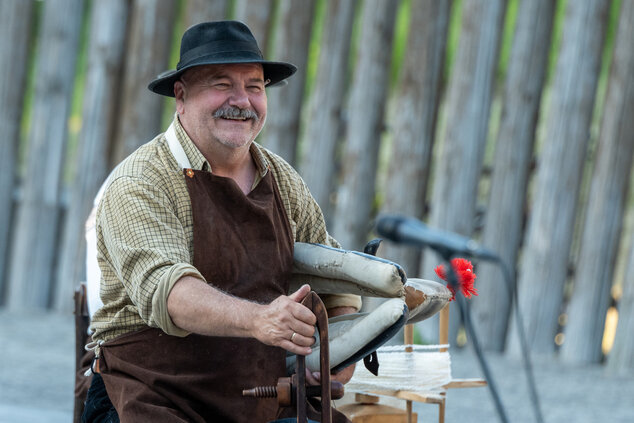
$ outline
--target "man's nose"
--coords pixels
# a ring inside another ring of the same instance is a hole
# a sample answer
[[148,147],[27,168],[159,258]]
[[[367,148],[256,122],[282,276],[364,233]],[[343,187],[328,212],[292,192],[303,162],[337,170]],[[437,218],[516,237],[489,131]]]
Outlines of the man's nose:
[[247,90],[243,87],[238,86],[234,86],[232,90],[231,95],[229,99],[229,105],[234,106],[244,109],[250,106],[249,96]]

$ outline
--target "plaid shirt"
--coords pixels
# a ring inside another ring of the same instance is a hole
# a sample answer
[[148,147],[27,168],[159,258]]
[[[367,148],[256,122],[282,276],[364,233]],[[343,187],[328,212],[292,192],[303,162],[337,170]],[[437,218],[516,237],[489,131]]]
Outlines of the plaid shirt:
[[[188,332],[174,325],[167,311],[167,296],[174,285],[182,276],[192,276],[205,280],[193,265],[193,221],[191,204],[183,173],[169,149],[166,137],[162,134],[143,146],[122,162],[114,172],[97,210],[97,237],[98,261],[102,274],[100,295],[105,305],[95,313],[92,320],[93,340],[99,343],[148,326],[160,328],[169,335],[186,336]],[[302,179],[292,167],[280,157],[253,142],[250,151],[258,170],[254,188],[269,170],[273,172],[292,230],[295,241],[319,243],[339,247],[338,243],[327,233],[322,213]],[[211,170],[209,164],[175,118],[174,123],[176,135],[194,169]],[[326,307],[351,306],[359,309],[361,305],[360,297],[352,295],[322,296]]]

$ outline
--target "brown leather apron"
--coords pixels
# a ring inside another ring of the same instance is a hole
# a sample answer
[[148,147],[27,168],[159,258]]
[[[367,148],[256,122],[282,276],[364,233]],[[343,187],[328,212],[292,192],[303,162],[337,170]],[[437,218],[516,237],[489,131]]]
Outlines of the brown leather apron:
[[[156,421],[165,422],[264,422],[275,419],[278,411],[276,399],[243,398],[241,390],[256,386],[276,384],[278,377],[285,376],[285,350],[267,346],[254,339],[246,338],[211,337],[193,334],[183,338],[166,335],[161,329],[148,328],[107,341],[101,348],[100,369],[109,395],[122,422]],[[268,172],[253,191],[246,196],[234,181],[208,172],[186,169],[185,174],[193,210],[194,238],[194,265],[212,285],[233,295],[266,304],[280,295],[286,295],[292,266],[293,246],[292,232],[272,173]]]

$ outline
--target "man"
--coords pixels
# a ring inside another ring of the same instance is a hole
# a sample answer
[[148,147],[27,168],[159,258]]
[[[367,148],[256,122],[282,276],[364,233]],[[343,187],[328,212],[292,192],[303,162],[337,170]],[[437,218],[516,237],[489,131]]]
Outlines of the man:
[[[100,295],[105,305],[95,313],[91,324],[97,360],[94,367],[99,374],[88,394],[87,409],[92,409],[92,395],[100,390],[101,376],[120,421],[267,421],[277,418],[277,401],[241,397],[243,388],[275,384],[279,376],[285,376],[285,353],[308,354],[313,343],[315,315],[299,303],[310,289],[307,285],[287,296],[295,241],[338,245],[327,233],[321,211],[298,174],[282,159],[253,142],[265,123],[267,111],[266,87],[279,83],[296,72],[292,64],[264,61],[250,30],[240,22],[211,22],[193,26],[182,36],[180,61],[176,70],[165,73],[148,85],[152,92],[176,98],[176,116],[169,129],[128,157],[112,174],[97,212],[97,234],[98,260],[102,275]],[[331,316],[359,310],[359,297],[340,295],[323,298]],[[345,382],[352,376],[349,368],[336,377]],[[317,383],[317,375],[308,375],[310,382]]]

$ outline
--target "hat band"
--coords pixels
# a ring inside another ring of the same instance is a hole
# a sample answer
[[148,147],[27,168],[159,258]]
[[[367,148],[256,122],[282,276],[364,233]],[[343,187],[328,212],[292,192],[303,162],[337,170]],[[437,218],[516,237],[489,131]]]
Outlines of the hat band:
[[[258,60],[262,60],[263,57],[261,52],[253,42],[243,41],[233,41],[229,42],[225,41],[216,41],[204,44],[192,49],[181,55],[180,61],[177,65],[177,70],[187,65],[191,61],[200,57],[210,55],[222,54],[240,51],[255,54]],[[231,50],[225,50],[230,46]]]

